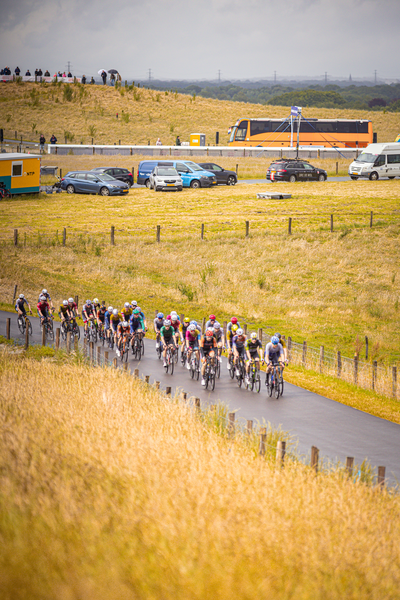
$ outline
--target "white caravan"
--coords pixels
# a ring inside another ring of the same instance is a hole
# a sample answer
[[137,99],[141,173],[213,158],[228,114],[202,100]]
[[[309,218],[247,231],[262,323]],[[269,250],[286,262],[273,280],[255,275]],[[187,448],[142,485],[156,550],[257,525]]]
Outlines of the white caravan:
[[368,145],[362,152],[350,165],[348,171],[350,177],[354,180],[361,178],[368,178],[371,180],[377,180],[382,177],[388,177],[390,180],[396,177],[400,177],[400,143],[374,143]]

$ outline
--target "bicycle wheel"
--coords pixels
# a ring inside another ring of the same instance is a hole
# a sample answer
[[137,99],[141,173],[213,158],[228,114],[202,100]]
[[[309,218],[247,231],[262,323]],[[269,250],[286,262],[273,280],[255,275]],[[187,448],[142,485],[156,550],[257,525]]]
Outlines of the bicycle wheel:
[[23,317],[19,316],[17,318],[17,322],[19,330],[21,334],[24,334],[25,330],[25,321]]
[[195,374],[197,382],[199,379],[200,373],[200,369],[199,362],[196,356],[195,360],[196,370]]
[[280,393],[280,384],[278,378],[275,381],[274,392],[275,398],[278,399],[279,399]]
[[141,359],[142,349],[141,343],[140,339],[136,339],[135,337],[135,349],[134,351],[136,361]]
[[254,365],[253,365],[251,369],[250,384],[250,388],[252,392],[253,390],[255,385],[256,375],[256,371]]
[[165,359],[165,364],[164,368],[166,372],[167,374],[169,370],[170,358],[169,353],[169,349],[167,349]]
[[97,343],[97,331],[95,326],[93,326],[92,331],[92,341],[95,343]]
[[140,347],[141,355],[144,355],[145,348],[144,341],[143,337],[140,337]]
[[271,398],[273,393],[274,387],[274,381],[273,376],[274,375],[270,374],[268,386],[267,391],[268,389],[268,394]]
[[170,352],[170,369],[171,375],[173,374],[174,370],[174,365],[176,361],[175,360],[175,351],[174,353]]
[[209,371],[209,367],[207,364],[204,375],[205,385],[205,389],[208,389],[209,379],[210,374]]
[[128,362],[129,348],[129,343],[127,342],[124,353],[124,356],[125,362]]
[[215,382],[216,376],[214,368],[211,368],[210,377],[210,389],[213,391],[215,388]]
[[221,366],[221,364],[219,358],[221,357],[217,356],[216,361],[216,366],[215,373],[217,378],[220,378]]
[[78,341],[80,338],[80,329],[76,323],[74,323],[72,327],[72,335],[76,337],[77,337]]
[[192,379],[194,379],[196,371],[196,364],[195,359],[192,355],[190,363],[190,374]]
[[232,354],[229,360],[229,366],[230,364],[229,372],[231,379],[233,379],[235,375],[235,369],[233,361]]
[[254,384],[255,390],[258,393],[260,393],[261,385],[261,379],[260,374],[257,370],[256,377]]
[[280,394],[282,397],[283,393],[284,387],[284,382],[282,374],[281,373],[279,381],[280,390]]
[[61,336],[64,341],[66,340],[67,336],[67,328],[65,324],[66,323],[62,323],[60,329]]
[[47,335],[49,339],[49,340],[53,341],[54,339],[54,333],[52,323],[51,321],[47,323]]

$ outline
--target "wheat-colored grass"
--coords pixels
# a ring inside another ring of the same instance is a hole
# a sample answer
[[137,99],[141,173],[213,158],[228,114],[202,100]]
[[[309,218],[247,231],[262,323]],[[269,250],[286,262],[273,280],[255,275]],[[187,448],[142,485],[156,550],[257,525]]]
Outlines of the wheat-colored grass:
[[46,363],[0,354],[0,467],[0,579],[3,598],[89,599],[205,598],[253,599],[257,597],[276,599],[392,599],[399,598],[400,574],[399,535],[400,512],[399,497],[346,479],[341,472],[317,476],[308,468],[289,462],[283,471],[258,458],[238,441],[234,443],[219,436],[182,406],[163,401],[155,391],[147,390],[126,375],[113,371],[93,370],[71,364]]

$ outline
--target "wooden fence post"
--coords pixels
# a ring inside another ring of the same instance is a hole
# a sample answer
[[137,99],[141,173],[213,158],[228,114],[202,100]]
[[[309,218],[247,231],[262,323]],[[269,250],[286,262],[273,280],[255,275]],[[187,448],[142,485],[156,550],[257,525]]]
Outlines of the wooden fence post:
[[397,368],[396,366],[392,366],[392,396],[393,398],[397,398]]
[[197,398],[196,396],[195,401],[195,406],[197,411],[200,412],[201,407],[200,398]]
[[246,322],[243,326],[243,330],[245,335],[247,335],[247,324]]
[[116,370],[117,368],[117,360],[116,356],[113,360],[113,366]]
[[366,352],[365,357],[367,361],[368,359],[368,338],[369,337],[365,336],[366,350]]
[[331,214],[330,217],[330,231],[333,232],[333,214]]
[[160,242],[160,233],[161,229],[160,225],[157,225],[156,240],[158,242]]
[[260,435],[259,454],[260,456],[264,456],[265,455],[266,433],[266,428],[261,428],[260,431],[259,435]]
[[69,331],[67,332],[66,343],[66,351],[68,355],[70,353],[71,339],[71,332]]
[[377,377],[377,360],[373,361],[372,370],[372,390],[375,390]]
[[139,378],[139,369],[136,368],[134,371],[134,378],[137,379]]
[[10,334],[11,318],[7,318],[6,321],[6,337],[9,341],[10,337]]
[[281,440],[278,440],[277,444],[276,453],[276,462],[277,466],[282,467],[284,466],[284,462],[286,451],[286,442]]
[[261,342],[262,344],[263,340],[263,330],[262,328],[258,328],[258,338]]
[[374,227],[373,226],[373,211],[371,211],[370,214],[370,228]]
[[92,341],[90,342],[89,343],[89,359],[92,366],[94,363],[94,342]]
[[288,352],[287,357],[288,355],[288,361],[292,360],[291,359],[292,349],[292,339],[290,335],[288,338]]
[[150,378],[149,374],[148,376],[147,374],[145,377],[145,383],[149,384]]
[[14,229],[14,246],[18,246],[18,229]]
[[348,474],[351,478],[353,474],[354,462],[354,457],[347,457],[346,460],[346,469],[348,473]]
[[66,244],[66,228],[64,228],[63,231],[63,239],[62,244],[65,248]]
[[378,485],[383,489],[385,485],[385,466],[378,466]]
[[311,468],[315,470],[316,474],[318,471],[319,450],[317,447],[313,446],[311,448]]
[[25,344],[24,346],[25,350],[28,350],[29,346],[29,327],[26,327],[25,332]]
[[101,348],[99,345],[97,348],[97,361],[96,361],[98,366],[102,365],[101,364]]
[[302,362],[303,366],[306,366],[307,352],[307,342],[305,341],[303,341],[303,345]]
[[227,321],[224,321],[223,324],[223,331],[225,340],[226,340],[227,328]]
[[77,294],[74,299],[77,306],[78,308],[79,302],[79,297]]
[[155,389],[159,390],[160,388],[160,383],[161,382],[157,381],[155,383]]
[[16,299],[17,291],[17,284],[15,284],[13,298],[13,304],[15,300]]
[[293,218],[289,217],[288,228],[288,234],[291,235],[292,233],[292,219]]
[[79,347],[78,343],[79,345],[78,337],[76,336],[74,336],[74,349],[75,353],[77,353],[79,348]]
[[246,238],[249,237],[249,221],[246,221],[245,223],[246,227],[246,231],[245,236]]
[[354,358],[354,384],[357,385],[358,383],[358,374],[359,358],[358,353],[355,353]]
[[204,224],[202,224],[201,227],[201,238],[203,241],[204,237]]
[[128,363],[126,362],[124,362],[123,366],[123,370],[126,372],[128,369]]
[[109,359],[109,353],[110,352],[106,351],[104,353],[104,361],[107,366]]
[[42,326],[42,346],[46,346],[46,331],[44,326]]
[[337,351],[337,377],[339,378],[341,377],[342,365],[341,352],[339,351]]
[[181,400],[185,402],[187,401],[187,393],[183,391],[181,393]]
[[321,373],[323,372],[324,360],[324,347],[325,346],[321,345],[320,348],[319,369]]
[[336,160],[336,175],[338,175],[338,163]]
[[229,419],[228,426],[228,430],[229,438],[234,438],[235,434],[235,413],[229,413],[228,416],[228,421]]
[[111,245],[115,245],[115,227],[113,226],[111,226]]
[[87,356],[87,344],[88,344],[86,336],[84,336],[83,343],[83,347],[84,355]]
[[206,319],[207,318],[203,317],[202,322],[202,332],[204,335],[205,331]]
[[250,435],[252,434],[253,430],[253,421],[251,420],[247,420],[247,434]]

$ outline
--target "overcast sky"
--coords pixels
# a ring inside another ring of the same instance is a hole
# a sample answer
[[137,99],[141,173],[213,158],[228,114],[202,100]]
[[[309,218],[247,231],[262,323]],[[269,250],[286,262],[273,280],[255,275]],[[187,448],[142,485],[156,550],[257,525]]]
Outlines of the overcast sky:
[[14,69],[17,64],[22,70],[40,68],[54,72],[66,69],[69,60],[75,75],[95,75],[99,69],[118,69],[123,78],[148,79],[149,68],[154,79],[217,79],[219,70],[222,79],[273,78],[275,70],[278,77],[323,77],[325,72],[332,78],[373,78],[375,69],[379,79],[400,79],[400,0],[113,0],[0,0],[0,64]]

